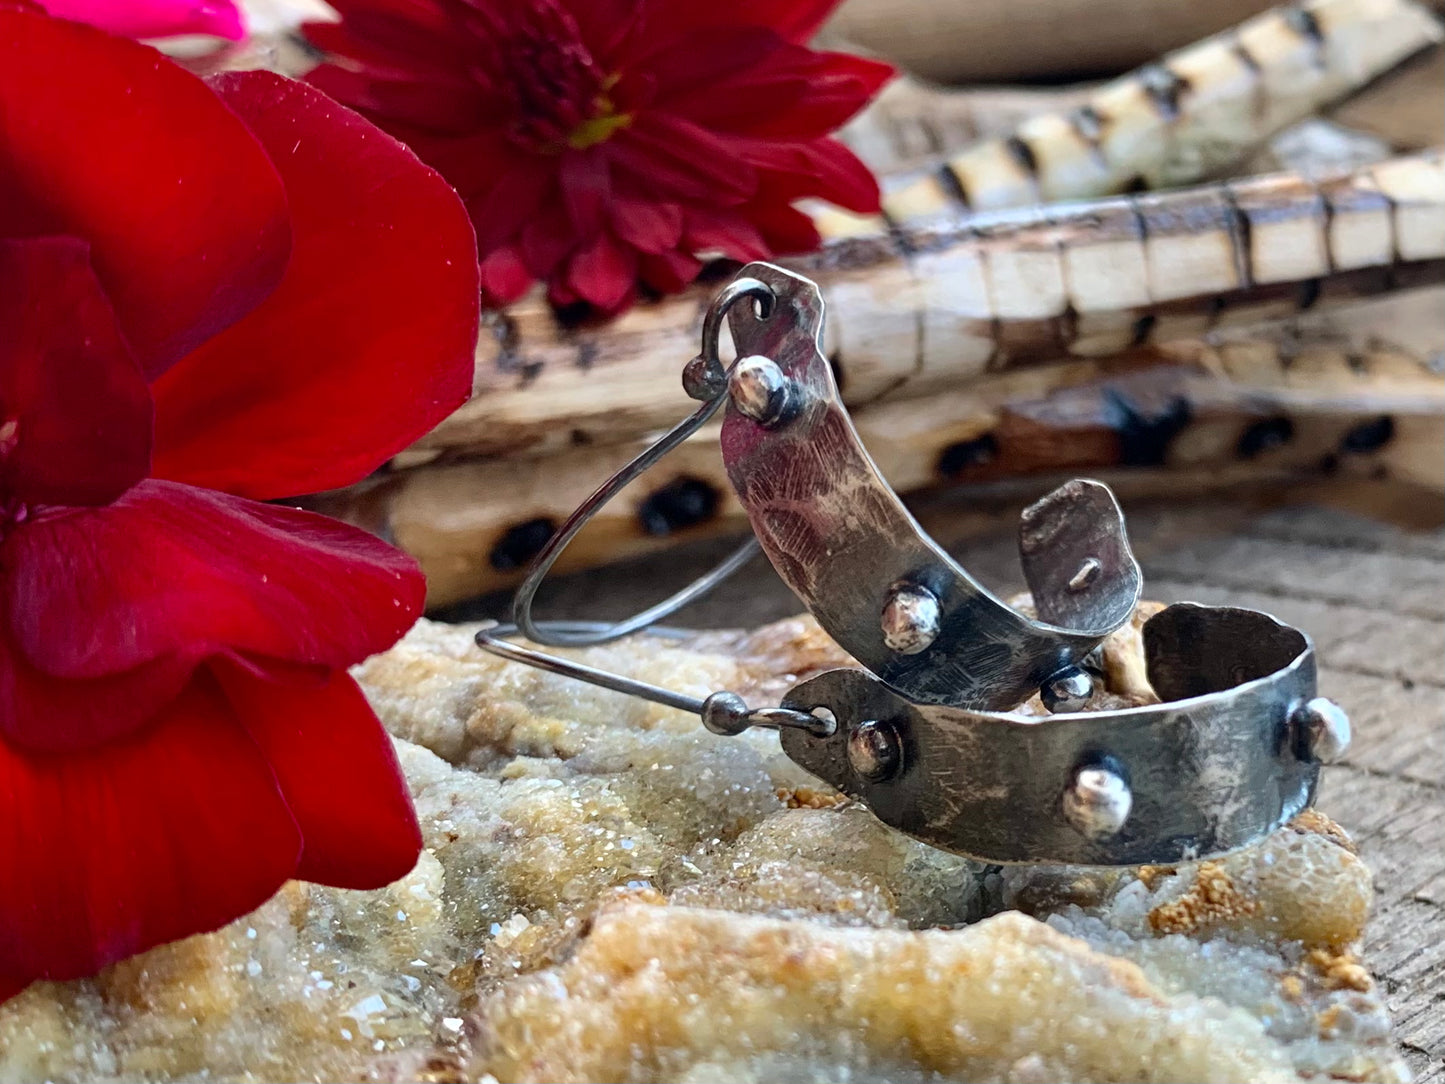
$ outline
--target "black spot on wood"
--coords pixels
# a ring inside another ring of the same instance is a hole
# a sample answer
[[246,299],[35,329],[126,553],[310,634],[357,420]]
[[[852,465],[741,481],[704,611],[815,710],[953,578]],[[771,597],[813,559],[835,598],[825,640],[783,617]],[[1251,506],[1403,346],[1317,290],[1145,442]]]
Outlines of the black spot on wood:
[[999,451],[998,442],[992,433],[986,433],[979,437],[951,444],[944,448],[940,454],[937,465],[937,471],[945,477],[952,478],[972,468],[989,464],[996,459]]
[[1299,311],[1303,312],[1312,309],[1320,299],[1322,290],[1322,282],[1318,277],[1302,281],[1299,285],[1296,304]]
[[1232,50],[1247,70],[1256,75],[1261,74],[1262,68],[1258,60],[1243,42],[1236,37],[1232,44]]
[[646,534],[660,537],[704,523],[716,515],[720,501],[720,494],[712,484],[696,478],[681,477],[654,492],[639,506],[637,514],[640,526]]
[[1149,100],[1163,119],[1173,121],[1179,117],[1182,97],[1189,89],[1189,82],[1164,65],[1150,64],[1139,69],[1138,78]]
[[1010,158],[1014,161],[1032,178],[1037,178],[1039,170],[1037,158],[1033,149],[1026,141],[1016,135],[1008,137],[1005,141],[1005,146]]
[[500,347],[499,365],[505,369],[509,360],[515,360],[520,343],[520,334],[515,320],[505,312],[487,313],[483,319],[484,325],[488,328]]
[[1131,346],[1136,347],[1143,346],[1148,342],[1157,322],[1157,314],[1147,313],[1137,318],[1133,326]]
[[1385,446],[1395,437],[1395,423],[1391,416],[1383,415],[1377,418],[1357,424],[1346,433],[1340,443],[1340,451],[1346,453],[1364,453],[1377,450]]
[[1104,126],[1104,118],[1092,104],[1085,104],[1069,114],[1070,122],[1082,139],[1096,149],[1103,136]]
[[1122,186],[1121,191],[1126,194],[1136,194],[1148,192],[1152,189],[1145,177],[1141,174],[1136,174]]
[[965,209],[971,207],[971,202],[965,185],[962,179],[949,163],[946,162],[939,166],[936,172],[936,177],[942,188],[956,200]]
[[585,372],[591,369],[600,349],[596,342],[583,340],[578,342],[575,363],[577,368]]
[[1119,440],[1119,464],[1126,466],[1159,466],[1165,463],[1170,445],[1174,439],[1192,421],[1192,407],[1183,396],[1171,396],[1160,406],[1146,406],[1134,401],[1117,388],[1107,388],[1103,394],[1105,422]]
[[507,530],[489,553],[489,562],[495,570],[504,572],[518,569],[532,560],[542,549],[556,532],[556,523],[549,518],[539,517],[516,525]]
[[1237,274],[1242,288],[1247,288],[1254,285],[1253,223],[1249,216],[1238,206],[1233,194],[1227,187],[1221,187],[1220,191],[1227,208],[1226,216]]
[[1241,435],[1236,446],[1236,457],[1243,459],[1252,459],[1267,451],[1283,446],[1293,439],[1295,432],[1294,422],[1289,418],[1281,415],[1259,420],[1248,426]]
[[1302,38],[1318,48],[1325,44],[1325,35],[1317,17],[1310,11],[1302,7],[1290,7],[1284,11],[1284,23]]

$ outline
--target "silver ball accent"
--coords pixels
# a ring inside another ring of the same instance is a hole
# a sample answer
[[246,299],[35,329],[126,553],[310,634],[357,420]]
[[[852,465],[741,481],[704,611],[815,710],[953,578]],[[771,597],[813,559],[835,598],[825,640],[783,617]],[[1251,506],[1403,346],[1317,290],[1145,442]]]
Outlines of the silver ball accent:
[[1045,708],[1052,713],[1066,713],[1082,710],[1094,693],[1094,678],[1082,667],[1074,666],[1057,673],[1041,685],[1040,694]]
[[736,736],[751,728],[750,710],[742,697],[735,693],[727,691],[712,693],[704,702],[701,717],[704,727],[712,733],[725,736]]
[[729,378],[729,391],[732,401],[740,412],[762,425],[770,427],[796,414],[797,391],[794,384],[771,359],[760,355],[750,355],[739,360],[732,369]]
[[902,759],[901,741],[894,727],[885,722],[867,720],[860,723],[849,731],[846,744],[847,758],[854,772],[864,781],[879,782],[888,779],[897,773]]
[[692,399],[705,402],[713,400],[725,391],[725,379],[720,369],[709,364],[708,358],[697,356],[690,360],[683,369],[682,382],[685,393]]
[[1349,747],[1351,739],[1351,727],[1348,716],[1341,707],[1328,698],[1316,697],[1295,708],[1291,714],[1291,721],[1302,738],[1308,756],[1323,763],[1331,763],[1342,757]]
[[1077,831],[1090,838],[1104,838],[1116,834],[1127,820],[1132,808],[1132,794],[1128,784],[1120,774],[1104,766],[1094,765],[1076,770],[1070,785],[1063,795],[1063,811],[1066,818]]
[[932,644],[941,630],[941,608],[937,597],[926,588],[912,584],[901,584],[894,587],[882,611],[880,624],[885,644],[891,649],[905,655],[919,654]]

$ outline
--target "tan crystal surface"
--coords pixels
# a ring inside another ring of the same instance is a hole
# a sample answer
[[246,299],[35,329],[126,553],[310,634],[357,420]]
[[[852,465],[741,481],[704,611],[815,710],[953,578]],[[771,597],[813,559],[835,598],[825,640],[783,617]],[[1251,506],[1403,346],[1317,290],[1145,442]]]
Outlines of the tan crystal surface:
[[[1072,869],[987,869],[900,837],[790,764],[769,733],[717,738],[688,716],[486,657],[470,645],[472,629],[422,622],[400,645],[357,671],[397,744],[421,814],[427,849],[413,874],[380,892],[350,892],[294,883],[258,911],[217,932],[163,947],[82,983],[38,984],[0,1008],[0,1081],[69,1080],[886,1081],[1191,1081],[1402,1080],[1381,998],[1353,953],[1370,902],[1370,877],[1339,828],[1312,812],[1249,851],[1195,866],[1110,873]],[[589,662],[695,693],[730,687],[759,702],[774,699],[797,678],[846,661],[810,620],[790,620],[748,634],[707,633],[676,641],[644,637],[584,652]],[[1104,656],[1117,685],[1099,700],[1139,699],[1136,632],[1124,629]]]

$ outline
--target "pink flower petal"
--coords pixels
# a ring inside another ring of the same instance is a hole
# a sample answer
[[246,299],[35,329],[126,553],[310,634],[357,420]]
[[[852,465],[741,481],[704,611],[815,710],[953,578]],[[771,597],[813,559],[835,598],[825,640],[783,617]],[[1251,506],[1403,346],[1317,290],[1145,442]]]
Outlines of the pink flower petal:
[[230,0],[43,0],[43,5],[52,15],[92,24],[112,33],[134,38],[153,38],[189,34],[207,34],[231,40],[241,40],[246,34],[241,10]]

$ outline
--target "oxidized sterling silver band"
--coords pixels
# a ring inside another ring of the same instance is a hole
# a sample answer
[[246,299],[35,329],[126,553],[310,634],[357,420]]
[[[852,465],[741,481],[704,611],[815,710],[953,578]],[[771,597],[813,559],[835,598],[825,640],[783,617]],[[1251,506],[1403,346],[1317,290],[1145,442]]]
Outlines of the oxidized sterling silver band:
[[[820,347],[824,305],[814,283],[768,264],[751,264],[722,291],[704,322],[702,353],[685,368],[684,387],[701,406],[597,490],[574,513],[530,569],[515,599],[516,627],[482,630],[477,644],[508,659],[695,713],[709,730],[731,736],[757,726],[779,729],[784,750],[797,764],[870,807],[886,824],[935,846],[988,861],[1113,865],[1180,862],[1217,855],[1257,841],[1311,803],[1322,763],[1340,754],[1349,742],[1349,721],[1335,704],[1317,696],[1313,647],[1305,634],[1257,611],[1178,603],[1153,616],[1143,627],[1147,680],[1163,702],[1122,710],[1080,713],[1094,686],[1081,661],[1130,617],[1142,582],[1113,493],[1100,483],[1075,479],[1023,513],[1019,553],[1040,619],[1019,613],[988,592],[924,533],[879,474],[853,427]],[[713,573],[642,613],[614,625],[549,625],[532,621],[530,600],[563,547],[605,501],[723,406],[722,457],[758,540],[778,571],[831,636],[866,668],[829,671],[792,688],[780,707],[751,707],[733,691],[696,698],[505,641],[518,627],[536,640],[558,644],[598,643],[649,625],[713,585],[747,556],[746,547]],[[723,318],[728,318],[740,358],[724,369],[718,345]],[[1037,691],[1052,715],[1010,712]]]
[[799,765],[868,806],[884,823],[942,849],[997,863],[1032,862],[1102,865],[1182,862],[1232,850],[1259,839],[1310,805],[1323,754],[1334,752],[1340,738],[1334,705],[1316,700],[1314,647],[1303,633],[1257,611],[1185,604],[1168,607],[1145,623],[1144,632],[1149,679],[1165,702],[1126,710],[1031,716],[912,704],[860,669],[832,670],[791,689],[782,705],[803,712],[826,706],[839,724],[828,738],[792,728],[781,733],[784,751]]
[[770,286],[774,299],[765,314],[749,305],[735,305],[728,315],[740,361],[734,365],[720,445],[729,477],[764,550],[779,573],[837,643],[892,688],[915,701],[994,710],[1009,708],[1079,661],[1128,618],[1139,600],[1142,576],[1129,548],[1121,512],[1107,486],[1076,479],[1025,511],[1019,537],[1023,568],[1040,620],[1030,619],[996,598],[928,537],[879,473],[850,420],[821,347],[825,306],[815,283],[769,264],[753,263],[739,273]]

